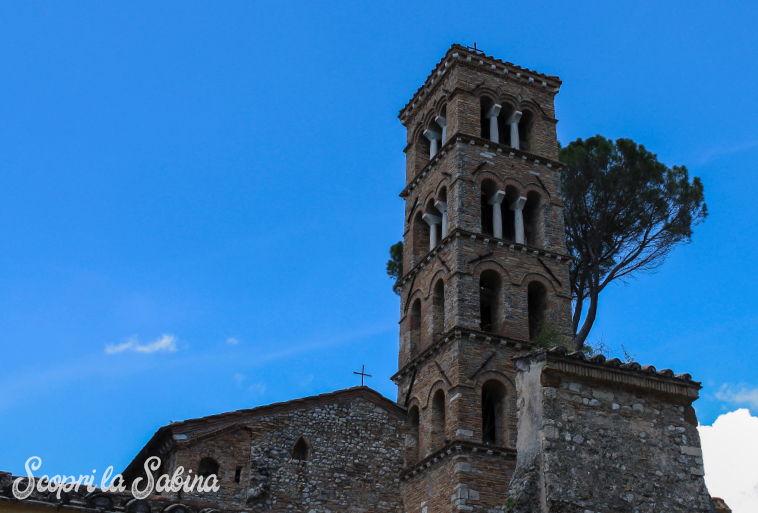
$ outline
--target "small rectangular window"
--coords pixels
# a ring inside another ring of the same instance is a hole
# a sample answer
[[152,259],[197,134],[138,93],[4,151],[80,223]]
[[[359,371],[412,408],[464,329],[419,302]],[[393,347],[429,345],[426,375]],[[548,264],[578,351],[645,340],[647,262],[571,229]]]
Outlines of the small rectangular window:
[[234,479],[235,483],[239,483],[240,481],[241,474],[242,468],[241,466],[237,466],[236,468],[235,475]]

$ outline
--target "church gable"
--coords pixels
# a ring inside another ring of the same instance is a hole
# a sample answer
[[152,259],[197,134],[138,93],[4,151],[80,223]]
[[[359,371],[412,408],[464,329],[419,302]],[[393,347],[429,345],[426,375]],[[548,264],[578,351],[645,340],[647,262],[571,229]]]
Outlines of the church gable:
[[252,510],[274,508],[285,511],[289,505],[296,511],[315,503],[334,509],[347,504],[385,504],[389,511],[401,511],[400,491],[396,479],[403,465],[405,410],[367,387],[357,387],[324,395],[176,423],[161,428],[125,472],[129,481],[138,476],[147,458],[155,454],[163,459],[162,473],[172,473],[183,466],[185,474],[197,475],[206,465],[216,465],[220,488],[218,492],[183,494],[182,500],[199,500]]

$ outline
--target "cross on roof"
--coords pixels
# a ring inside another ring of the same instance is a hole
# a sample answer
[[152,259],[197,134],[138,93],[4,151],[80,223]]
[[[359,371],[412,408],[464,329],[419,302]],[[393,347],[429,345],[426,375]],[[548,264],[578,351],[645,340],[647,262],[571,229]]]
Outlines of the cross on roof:
[[366,374],[365,373],[365,365],[362,365],[362,371],[360,372],[355,372],[353,373],[361,376],[361,386],[364,386],[364,377],[372,377],[372,375]]

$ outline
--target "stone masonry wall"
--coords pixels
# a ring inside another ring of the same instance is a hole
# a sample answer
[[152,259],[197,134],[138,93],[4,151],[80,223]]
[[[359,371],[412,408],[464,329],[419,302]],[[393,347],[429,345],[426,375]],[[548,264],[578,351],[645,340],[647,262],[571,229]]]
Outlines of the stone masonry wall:
[[[201,458],[212,457],[219,463],[218,477],[221,487],[220,491],[177,495],[165,493],[167,499],[211,502],[230,510],[319,513],[324,512],[403,511],[400,489],[399,475],[404,464],[405,412],[365,386],[322,396],[264,407],[261,414],[238,412],[171,425],[169,434],[177,442],[169,454],[170,472],[180,465],[196,476]],[[308,460],[293,459],[293,449],[300,436],[306,440],[310,448]],[[235,483],[236,468],[242,466],[239,483]],[[381,398],[379,404],[362,396],[369,395]]]
[[700,387],[686,375],[675,378],[670,371],[657,372],[651,367],[642,368],[636,363],[622,365],[616,358],[604,364],[604,358],[598,357],[587,363],[579,354],[565,355],[565,350],[541,351],[517,359],[517,382],[519,417],[518,456],[517,468],[511,484],[511,494],[518,502],[513,513],[581,512],[711,512],[710,498],[703,479],[703,463],[694,410],[691,405]]

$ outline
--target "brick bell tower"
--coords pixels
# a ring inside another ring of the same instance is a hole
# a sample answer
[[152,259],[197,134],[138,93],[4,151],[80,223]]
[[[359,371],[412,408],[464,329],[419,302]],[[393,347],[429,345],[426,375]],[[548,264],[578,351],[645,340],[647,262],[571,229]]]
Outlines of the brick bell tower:
[[516,405],[514,356],[532,348],[531,342],[546,326],[570,337],[570,291],[561,194],[554,100],[562,82],[555,76],[544,75],[485,55],[480,49],[453,45],[398,116],[407,131],[406,188],[399,194],[405,200],[404,265],[401,294],[399,370],[392,378],[398,386],[398,402],[408,408],[409,421],[406,439],[406,465],[401,477],[406,512],[488,511],[503,506],[516,459]]

